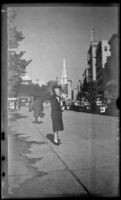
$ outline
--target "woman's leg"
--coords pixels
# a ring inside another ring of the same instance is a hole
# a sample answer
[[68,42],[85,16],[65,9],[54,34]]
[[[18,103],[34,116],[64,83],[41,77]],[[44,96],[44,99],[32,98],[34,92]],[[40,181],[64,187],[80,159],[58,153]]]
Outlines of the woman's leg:
[[38,122],[42,121],[41,120],[40,115],[38,118]]
[[35,121],[37,121],[37,116],[35,116]]
[[57,134],[57,138],[58,142],[60,142],[59,135],[60,134]]
[[58,131],[54,132],[54,142],[57,143],[58,143]]

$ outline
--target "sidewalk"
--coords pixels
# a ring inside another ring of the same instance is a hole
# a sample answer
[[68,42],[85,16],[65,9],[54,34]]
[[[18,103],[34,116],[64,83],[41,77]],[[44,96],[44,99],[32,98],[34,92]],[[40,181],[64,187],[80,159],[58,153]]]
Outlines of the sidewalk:
[[10,131],[8,135],[8,173],[9,197],[43,197],[74,196],[78,196],[89,195],[88,191],[94,194],[98,194],[102,196],[114,196],[118,194],[118,166],[117,157],[109,151],[93,143],[93,141],[86,140],[82,138],[80,139],[76,134],[69,132],[67,128],[65,127],[64,133],[60,134],[60,138],[63,143],[59,146],[54,146],[51,140],[52,139],[51,120],[49,114],[49,108],[45,109],[45,116],[42,120],[40,124],[35,124],[31,113],[28,112],[28,109],[23,107],[21,111],[16,111],[11,114],[12,115],[11,122],[9,122],[9,127]]

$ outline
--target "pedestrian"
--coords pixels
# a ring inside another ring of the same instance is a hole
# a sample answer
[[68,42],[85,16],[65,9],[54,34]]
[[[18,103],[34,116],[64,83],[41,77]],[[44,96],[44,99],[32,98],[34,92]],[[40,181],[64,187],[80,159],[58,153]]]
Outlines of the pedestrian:
[[40,122],[40,119],[43,115],[43,99],[38,96],[36,96],[34,97],[33,110],[33,116],[35,119],[35,121]]
[[21,100],[22,99],[18,98],[18,107],[19,111],[21,108],[22,102],[21,104]]
[[16,111],[17,105],[17,99],[15,99],[14,104],[14,108]]
[[32,112],[33,108],[33,98],[32,95],[29,99],[29,105],[28,103],[29,111],[30,112]]
[[64,110],[64,106],[62,105],[61,96],[61,88],[58,86],[54,87],[53,88],[53,93],[50,97],[51,108],[51,112],[52,124],[54,136],[54,144],[59,145],[60,143],[60,139],[58,137],[58,133],[59,131],[63,131],[64,130],[62,116],[62,111]]

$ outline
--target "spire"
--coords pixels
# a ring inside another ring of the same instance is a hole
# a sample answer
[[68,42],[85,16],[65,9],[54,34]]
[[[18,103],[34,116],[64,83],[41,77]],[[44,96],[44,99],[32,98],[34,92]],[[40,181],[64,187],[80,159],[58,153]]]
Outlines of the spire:
[[91,30],[91,42],[94,42],[95,40],[94,36],[95,30],[93,27]]
[[64,57],[63,62],[62,74],[67,74],[65,62],[65,58]]
[[61,84],[67,84],[67,73],[65,61],[65,57],[63,60],[63,64],[61,78]]

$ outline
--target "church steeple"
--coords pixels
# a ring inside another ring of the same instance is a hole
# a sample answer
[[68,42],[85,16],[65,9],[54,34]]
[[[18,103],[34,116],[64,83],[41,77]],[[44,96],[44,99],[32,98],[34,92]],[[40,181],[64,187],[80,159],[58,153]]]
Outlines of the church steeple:
[[63,60],[63,65],[61,77],[61,84],[67,84],[67,72],[65,62],[65,57]]
[[96,37],[95,39],[96,33],[95,28],[92,28],[91,31],[91,43],[96,42]]

